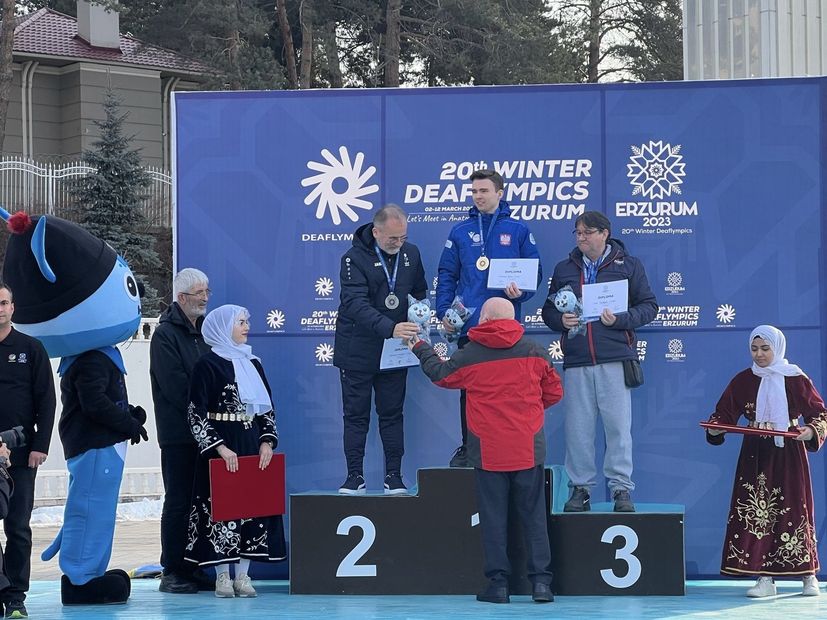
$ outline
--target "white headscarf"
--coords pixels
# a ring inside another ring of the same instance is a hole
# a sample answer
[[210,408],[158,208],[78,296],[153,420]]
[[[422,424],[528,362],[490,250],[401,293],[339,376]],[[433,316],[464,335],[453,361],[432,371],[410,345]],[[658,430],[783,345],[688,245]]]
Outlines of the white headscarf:
[[213,352],[224,359],[232,362],[240,399],[246,406],[247,414],[254,415],[266,413],[272,409],[271,400],[261,377],[251,361],[259,357],[253,355],[250,345],[235,343],[232,338],[233,327],[238,320],[250,318],[248,309],[234,305],[224,305],[208,313],[202,325],[202,336]]
[[[756,403],[756,421],[759,425],[769,423],[769,428],[776,430],[788,430],[790,425],[790,418],[785,388],[785,377],[790,376],[806,375],[799,366],[790,363],[785,359],[786,341],[784,334],[775,327],[768,325],[760,325],[751,332],[749,339],[750,347],[756,337],[763,339],[771,348],[774,356],[771,364],[763,369],[753,362],[752,367],[752,372],[761,378]],[[784,447],[784,437],[774,437],[776,446]]]

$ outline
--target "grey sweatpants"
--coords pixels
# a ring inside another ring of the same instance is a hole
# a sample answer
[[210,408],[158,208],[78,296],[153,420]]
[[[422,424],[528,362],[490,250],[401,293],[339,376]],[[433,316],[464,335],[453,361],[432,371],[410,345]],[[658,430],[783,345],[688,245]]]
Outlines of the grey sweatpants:
[[566,459],[565,466],[570,479],[570,486],[592,487],[596,484],[595,440],[597,417],[602,420],[606,441],[603,471],[612,494],[617,490],[635,490],[632,480],[631,391],[624,383],[622,361],[597,365],[566,369],[564,373],[564,386]]

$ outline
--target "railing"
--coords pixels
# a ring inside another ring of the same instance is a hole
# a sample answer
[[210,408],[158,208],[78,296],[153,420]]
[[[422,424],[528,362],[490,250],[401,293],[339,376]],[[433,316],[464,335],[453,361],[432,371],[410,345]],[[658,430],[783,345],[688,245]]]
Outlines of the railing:
[[[32,159],[10,156],[5,156],[0,159],[0,205],[11,212],[21,210],[32,213],[43,213],[68,218],[73,205],[73,201],[68,180],[79,178],[96,170],[81,161],[64,163],[40,162]],[[144,203],[144,212],[151,225],[159,227],[171,227],[171,177],[167,171],[159,167],[149,166],[144,168],[153,182],[147,190],[147,198]]]
[[[125,468],[119,494],[119,501],[131,501],[144,498],[158,498],[164,496],[164,487],[160,467],[145,468]],[[40,471],[37,476],[34,502],[37,507],[64,504],[68,493],[69,476],[67,471],[52,470],[54,471]]]

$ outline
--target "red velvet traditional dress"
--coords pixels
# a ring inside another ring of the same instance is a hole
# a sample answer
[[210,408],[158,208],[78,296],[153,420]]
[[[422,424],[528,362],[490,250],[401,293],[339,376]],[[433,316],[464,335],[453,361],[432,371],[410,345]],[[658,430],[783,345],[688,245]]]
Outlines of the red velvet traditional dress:
[[[794,428],[799,416],[814,430],[814,438],[806,443],[787,437],[782,448],[776,446],[771,436],[744,435],[738,462],[723,549],[721,573],[732,575],[797,576],[812,574],[819,570],[811,478],[806,450],[815,452],[820,449],[827,433],[827,415],[824,402],[807,376],[785,376],[785,387],[790,416]],[[735,425],[743,415],[750,425],[755,425],[755,404],[761,379],[748,368],[735,376],[722,395],[709,421]],[[708,442],[719,446],[727,435],[712,436],[707,433]]]

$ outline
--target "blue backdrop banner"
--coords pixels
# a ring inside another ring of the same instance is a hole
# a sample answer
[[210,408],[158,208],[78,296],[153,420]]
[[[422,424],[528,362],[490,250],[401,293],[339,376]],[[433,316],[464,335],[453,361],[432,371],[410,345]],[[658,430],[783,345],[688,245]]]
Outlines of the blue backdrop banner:
[[[730,436],[723,447],[709,447],[697,423],[709,415],[730,378],[751,364],[747,339],[754,325],[770,322],[786,332],[788,359],[804,368],[821,391],[824,387],[823,235],[825,102],[823,78],[697,83],[234,93],[176,93],[174,98],[176,211],[175,268],[197,267],[207,272],[214,295],[209,304],[237,303],[251,309],[253,350],[263,359],[274,394],[290,493],[337,489],[346,474],[342,445],[342,410],[338,373],[332,366],[340,257],[351,244],[354,231],[382,204],[396,202],[409,213],[409,240],[420,247],[429,284],[434,288],[439,257],[450,227],[464,218],[471,204],[469,175],[483,166],[502,172],[513,217],[526,223],[536,237],[546,275],[572,250],[574,219],[585,210],[602,210],[612,221],[614,235],[642,260],[661,309],[655,321],[637,334],[646,383],[632,394],[636,501],[685,504],[687,575],[717,575],[740,438]],[[403,474],[412,484],[418,468],[446,465],[459,441],[458,394],[432,387],[417,368],[408,377]],[[539,313],[549,289],[546,281],[524,308],[524,327],[561,363],[559,337],[544,326]],[[384,461],[374,418],[364,469],[369,489],[381,490]],[[822,453],[811,456],[819,539],[825,539],[825,462]],[[563,463],[562,404],[547,411],[548,463]],[[605,499],[605,488],[599,488],[593,501]]]

